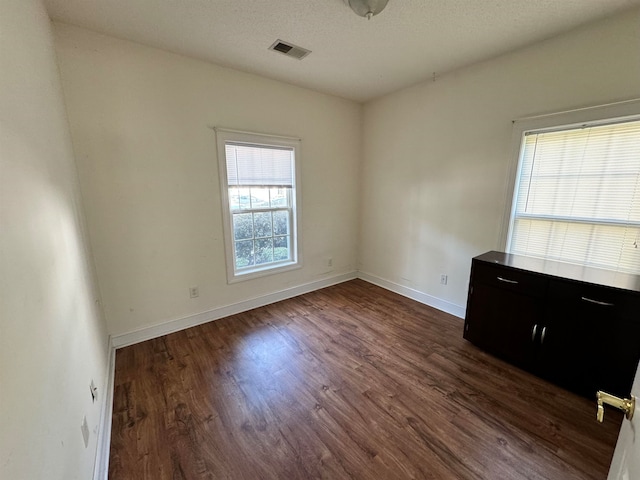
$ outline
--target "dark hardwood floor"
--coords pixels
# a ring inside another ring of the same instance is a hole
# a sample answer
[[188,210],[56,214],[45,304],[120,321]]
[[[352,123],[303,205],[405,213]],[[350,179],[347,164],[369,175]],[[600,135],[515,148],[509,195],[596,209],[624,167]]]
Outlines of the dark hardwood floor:
[[122,349],[117,352],[109,479],[447,479],[605,479],[622,417],[609,408],[603,425],[595,421],[595,401],[580,398],[488,355],[462,339],[463,321],[360,280],[359,279]]

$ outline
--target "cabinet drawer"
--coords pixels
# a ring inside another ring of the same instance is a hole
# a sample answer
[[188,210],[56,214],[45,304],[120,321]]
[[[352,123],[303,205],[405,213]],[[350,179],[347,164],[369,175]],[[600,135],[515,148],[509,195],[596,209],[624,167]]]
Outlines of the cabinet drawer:
[[523,294],[529,296],[544,296],[546,293],[548,282],[547,278],[531,273],[503,266],[490,264],[483,262],[475,262],[473,272],[473,282],[481,282],[499,288]]
[[601,314],[603,323],[611,323],[614,318],[627,320],[640,324],[640,294],[596,285],[584,284],[562,280],[551,280],[549,287],[549,297],[554,303],[563,302],[571,304],[582,309],[588,309]]

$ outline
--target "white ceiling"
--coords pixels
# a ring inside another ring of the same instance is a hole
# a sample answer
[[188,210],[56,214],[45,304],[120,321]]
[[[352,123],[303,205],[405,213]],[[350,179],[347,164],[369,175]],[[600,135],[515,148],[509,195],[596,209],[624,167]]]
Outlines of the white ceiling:
[[[640,5],[640,0],[390,0],[386,10],[369,21],[354,14],[343,0],[44,0],[52,19],[222,65],[358,101],[366,101],[445,72],[498,55],[553,36],[582,24]],[[303,60],[293,59],[267,49],[277,38],[311,50],[311,54]]]

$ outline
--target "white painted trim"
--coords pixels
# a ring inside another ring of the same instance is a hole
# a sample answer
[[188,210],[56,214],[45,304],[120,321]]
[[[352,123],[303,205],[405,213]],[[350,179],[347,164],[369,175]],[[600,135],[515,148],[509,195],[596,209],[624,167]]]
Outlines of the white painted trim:
[[353,271],[346,273],[338,274],[327,278],[239,302],[233,304],[220,307],[204,312],[177,319],[111,337],[113,346],[117,349],[179,331],[188,328],[223,318],[300,295],[357,278],[357,272]]
[[435,308],[463,319],[465,318],[466,307],[455,304],[431,295],[419,291],[408,287],[406,287],[366,272],[358,271],[358,278],[419,302]]
[[100,421],[97,439],[97,447],[95,463],[94,467],[93,480],[108,480],[108,473],[112,422],[114,387],[115,365],[115,348],[110,336],[108,347],[108,354],[107,373],[101,409]]
[[[592,105],[559,112],[551,112],[517,118],[512,122],[528,122],[532,120],[545,119],[556,116],[577,115],[581,115],[585,112],[587,113],[613,110],[616,112],[612,116],[621,116],[638,113],[637,112],[640,105],[640,98],[633,98],[625,100],[598,105]],[[595,117],[607,118],[612,114],[606,112],[604,117],[598,112]]]
[[301,137],[289,136],[285,136],[277,134],[263,133],[246,131],[214,126],[215,127],[210,127],[216,132],[229,133],[249,136],[262,137],[266,137],[276,139],[282,139],[292,141],[301,141]]

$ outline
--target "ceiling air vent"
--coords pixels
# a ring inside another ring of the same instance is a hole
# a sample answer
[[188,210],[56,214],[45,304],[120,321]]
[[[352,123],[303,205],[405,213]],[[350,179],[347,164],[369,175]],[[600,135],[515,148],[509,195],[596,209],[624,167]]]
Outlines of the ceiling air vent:
[[307,56],[311,51],[283,41],[278,39],[277,41],[272,44],[268,49],[279,52],[287,56],[300,60]]

